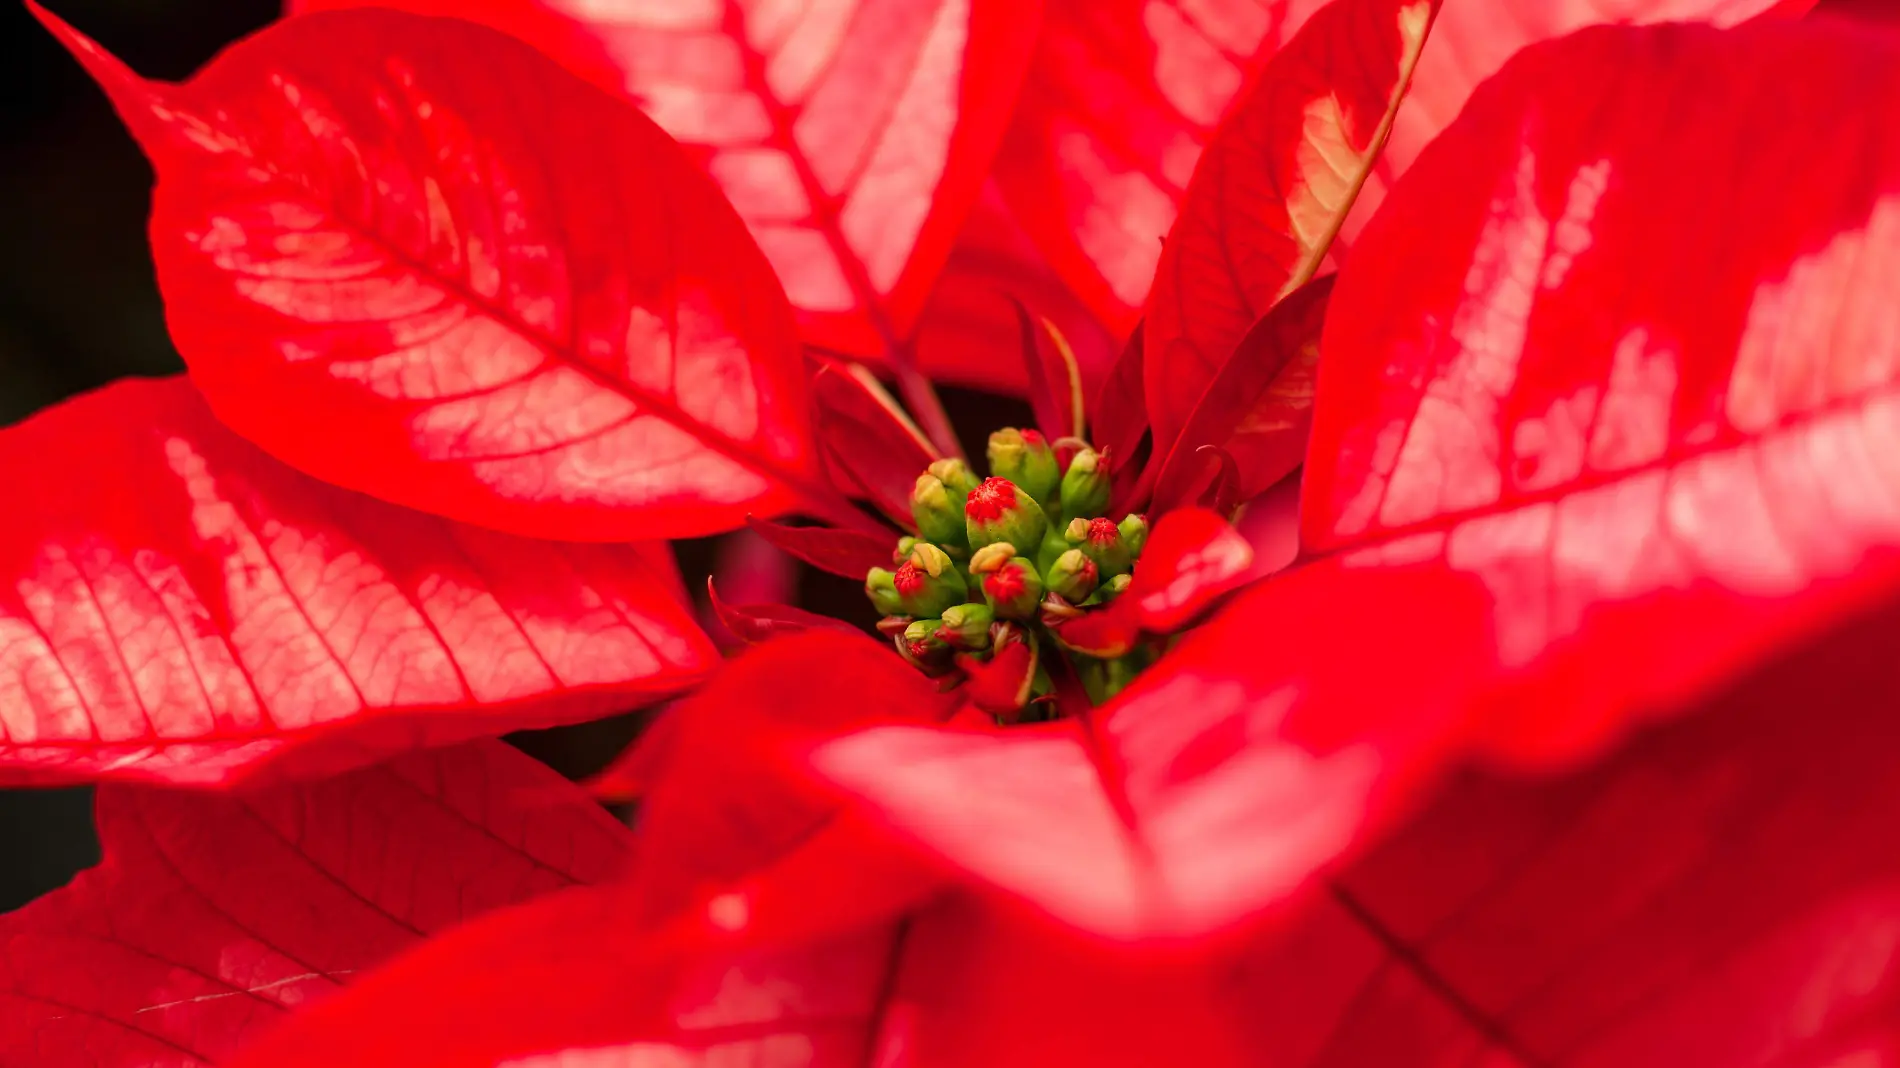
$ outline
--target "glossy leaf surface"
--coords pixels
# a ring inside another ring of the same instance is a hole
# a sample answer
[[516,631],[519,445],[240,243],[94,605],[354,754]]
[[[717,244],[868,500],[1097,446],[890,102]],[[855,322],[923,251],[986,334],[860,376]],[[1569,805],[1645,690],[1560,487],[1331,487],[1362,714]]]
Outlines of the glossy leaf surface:
[[[639,0],[479,0],[400,0],[391,7],[471,19],[524,38],[571,69],[634,102],[699,158],[748,225],[785,285],[809,341],[835,351],[880,357],[911,336],[968,211],[977,198],[1009,115],[1033,40],[1040,4],[989,0],[854,0],[821,4],[742,0],[704,0],[656,5]],[[292,11],[363,6],[353,0],[294,0]]]
[[211,785],[284,763],[314,773],[353,765],[399,749],[595,717],[692,685],[718,661],[648,549],[531,541],[427,516],[319,483],[273,460],[220,425],[186,379],[126,381],[66,403],[0,433],[0,496],[16,507],[0,534],[0,781],[53,781],[109,777]]
[[1145,307],[1146,397],[1158,453],[1171,446],[1249,329],[1278,302],[1314,277],[1392,129],[1438,8],[1437,0],[1340,0],[1322,10],[1262,66],[1257,86],[1242,96],[1201,159],[1181,202],[1181,213],[1170,233]]
[[[1250,591],[1093,720],[1003,737],[885,728],[826,746],[818,767],[870,799],[917,840],[1082,926],[1125,935],[1202,933],[1283,899],[1396,812],[1451,759],[1475,753],[1532,767],[1564,766],[1601,752],[1641,719],[1675,713],[1740,671],[1900,593],[1899,310],[1886,296],[1885,265],[1900,259],[1900,147],[1890,113],[1897,42],[1837,26],[1761,24],[1726,32],[1703,27],[1595,30],[1526,55],[1492,82],[1405,181],[1339,281],[1324,343],[1319,408],[1304,488],[1307,549],[1322,557]],[[1717,194],[1696,175],[1717,159],[1732,176]],[[1063,815],[1031,826],[1005,815],[1026,808]],[[992,809],[947,802],[981,792]],[[1682,102],[1659,117],[1654,100]]]
[[324,480],[438,514],[536,536],[605,541],[700,535],[796,505],[824,513],[837,503],[820,478],[808,428],[797,329],[773,272],[714,183],[653,123],[514,40],[475,25],[370,9],[291,19],[238,44],[181,87],[144,81],[57,20],[41,15],[105,88],[159,171],[150,233],[173,338],[220,418],[273,454]]
[[552,771],[501,743],[486,741],[404,757],[311,785],[280,785],[244,794],[210,795],[119,785],[101,787],[96,812],[105,860],[68,886],[0,919],[0,1059],[44,1068],[176,1068],[221,1063],[289,1013],[333,994],[386,960],[459,922],[564,887],[606,880],[626,861],[631,836],[598,806]]

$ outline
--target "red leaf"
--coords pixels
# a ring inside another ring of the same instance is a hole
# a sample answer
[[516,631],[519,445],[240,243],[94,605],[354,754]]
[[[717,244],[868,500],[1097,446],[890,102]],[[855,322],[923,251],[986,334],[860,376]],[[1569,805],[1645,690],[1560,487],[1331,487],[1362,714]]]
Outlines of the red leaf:
[[1029,383],[1029,397],[1038,427],[1047,439],[1084,438],[1086,425],[1083,385],[1079,366],[1067,340],[1055,325],[1018,298],[1012,297],[1011,302],[1017,317],[1020,348]]
[[64,888],[0,919],[0,1054],[8,1063],[97,1068],[220,1063],[292,1010],[324,998],[405,949],[474,916],[567,886],[604,880],[625,863],[630,835],[603,810],[545,767],[496,741],[404,757],[311,785],[278,785],[253,793],[216,796],[110,784],[97,792],[97,818],[105,861]]
[[1158,257],[1197,159],[1221,118],[1265,57],[1272,55],[1326,0],[1209,0],[1185,6],[1168,0],[1092,0],[1049,6],[1023,92],[996,165],[995,179],[1014,212],[1054,267],[1112,329],[1124,334],[1132,328],[1148,295]]
[[968,677],[968,683],[958,692],[960,696],[985,712],[994,715],[1015,715],[1028,703],[1038,663],[1038,649],[1027,640],[1020,640],[1011,643],[997,651],[992,658],[986,661],[970,657],[958,657],[958,663]]
[[880,537],[852,530],[837,530],[820,527],[795,527],[752,518],[749,526],[776,547],[818,569],[862,582],[871,568],[892,566],[896,542],[895,536]]
[[641,549],[531,541],[437,519],[323,485],[275,462],[219,425],[185,379],[123,381],[0,432],[0,497],[16,505],[0,535],[0,781],[46,781],[109,777],[213,785],[285,762],[308,774],[352,766],[394,750],[590,718],[693,685],[717,661],[715,652]]
[[813,374],[812,384],[819,436],[825,447],[827,460],[893,521],[909,529],[913,528],[908,498],[918,477],[941,455],[894,399],[864,367],[826,363]]
[[[979,195],[1028,61],[1040,0],[855,0],[823,5],[734,0],[656,6],[637,0],[396,0],[394,7],[477,20],[522,37],[607,90],[625,94],[705,163],[784,281],[808,341],[835,351],[882,358],[910,337],[968,210]],[[364,6],[361,0],[293,0],[292,11]]]
[[[832,791],[809,784],[801,766],[802,749],[826,737],[867,724],[941,722],[953,711],[950,700],[890,650],[859,635],[816,630],[779,639],[744,652],[696,694],[673,707],[667,757],[643,802],[638,863],[641,876],[630,915],[644,927],[674,926],[688,939],[743,930],[762,937],[761,927],[784,925],[777,935],[847,925],[873,913],[881,894],[908,903],[918,886],[905,864],[892,876],[870,829],[838,818],[841,806]],[[806,878],[819,885],[808,889],[798,884]]]
[[275,455],[324,480],[435,513],[529,535],[605,541],[696,535],[734,526],[746,515],[801,507],[841,523],[854,516],[820,480],[809,436],[796,328],[772,270],[717,189],[656,126],[512,40],[474,25],[362,10],[290,20],[232,47],[182,87],[146,82],[51,15],[39,15],[105,87],[159,170],[150,234],[173,337],[219,417]]
[[1383,202],[1393,183],[1407,171],[1425,147],[1453,121],[1474,90],[1523,48],[1595,25],[1659,23],[1680,20],[1705,20],[1727,28],[1759,16],[1792,17],[1805,13],[1815,0],[1496,0],[1485,4],[1451,3],[1432,30],[1432,43],[1422,55],[1405,104],[1397,116],[1388,141],[1334,245],[1336,257],[1352,245]]
[[1304,286],[1273,307],[1242,337],[1231,356],[1214,375],[1186,419],[1156,478],[1152,510],[1161,514],[1200,497],[1219,472],[1217,464],[1200,450],[1210,447],[1221,449],[1232,461],[1234,485],[1229,490],[1243,498],[1254,498],[1291,473],[1302,461],[1308,436],[1321,331],[1335,276],[1330,275]]
[[1318,273],[1329,246],[1387,137],[1439,6],[1438,0],[1340,0],[1313,17],[1262,69],[1258,86],[1242,97],[1195,170],[1161,260],[1146,308],[1146,397],[1158,455],[1165,455],[1254,322]]
[[1143,328],[1138,322],[1111,370],[1095,403],[1094,440],[1098,446],[1109,450],[1117,457],[1132,458],[1138,453],[1143,438],[1149,431],[1144,389]]
[[748,644],[757,644],[776,637],[813,630],[828,630],[862,636],[861,632],[838,620],[783,604],[750,604],[734,606],[725,603],[720,597],[713,579],[708,577],[708,593],[711,606],[719,622],[731,632],[734,637]]
[[[1328,328],[1304,517],[1309,547],[1331,555],[1255,587],[1096,717],[1042,731],[984,737],[885,727],[824,747],[818,766],[924,845],[1076,923],[1120,935],[1200,933],[1281,901],[1396,813],[1452,758],[1473,754],[1549,769],[1594,756],[1641,718],[1676,712],[1738,672],[1900,593],[1900,469],[1888,441],[1900,432],[1900,317],[1878,265],[1900,258],[1900,150],[1893,113],[1900,41],[1817,24],[1596,30],[1523,56],[1489,84],[1402,185],[1341,278]],[[1052,815],[1042,822],[1003,819],[1026,808]]]

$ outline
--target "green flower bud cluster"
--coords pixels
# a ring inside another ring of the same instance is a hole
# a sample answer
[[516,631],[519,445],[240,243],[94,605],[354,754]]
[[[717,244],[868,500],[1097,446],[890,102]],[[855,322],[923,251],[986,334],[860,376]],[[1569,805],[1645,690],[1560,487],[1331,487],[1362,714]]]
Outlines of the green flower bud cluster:
[[1139,669],[1134,653],[1111,661],[1095,660],[1063,645],[1055,629],[1108,603],[1127,589],[1149,530],[1144,517],[1106,518],[1112,485],[1107,459],[1079,440],[1067,438],[1054,444],[1037,431],[1008,428],[991,435],[986,452],[991,477],[981,478],[961,459],[938,460],[916,479],[908,502],[917,533],[899,540],[891,568],[871,568],[865,579],[865,593],[883,617],[878,626],[906,659],[932,678],[980,670],[1001,648],[1024,643],[1033,651],[1026,674],[1020,650],[996,663],[1010,665],[983,693],[1031,693],[1030,707],[996,715],[1011,722],[1035,718],[1053,690],[1046,660],[1062,656],[1092,697],[1112,693]]

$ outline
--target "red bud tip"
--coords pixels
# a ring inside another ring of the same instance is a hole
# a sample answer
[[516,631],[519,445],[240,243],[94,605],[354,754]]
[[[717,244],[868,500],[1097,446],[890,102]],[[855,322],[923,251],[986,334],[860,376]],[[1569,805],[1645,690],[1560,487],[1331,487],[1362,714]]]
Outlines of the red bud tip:
[[981,522],[993,522],[1016,509],[1016,486],[1007,479],[993,476],[985,480],[969,494],[965,508],[966,517]]
[[898,593],[906,597],[918,596],[923,590],[928,576],[925,571],[913,562],[905,562],[893,575],[893,585]]
[[906,645],[911,655],[916,658],[923,659],[932,654],[932,647],[928,641],[907,641]]
[[1087,538],[1093,544],[1099,546],[1112,545],[1118,538],[1120,533],[1116,524],[1106,518],[1096,518],[1089,522]]
[[989,574],[983,581],[985,590],[989,596],[999,603],[1006,603],[1022,596],[1025,588],[1021,572],[1015,568],[1003,568]]
[[1031,446],[1040,446],[1045,443],[1044,437],[1039,431],[1032,429],[1024,429],[1020,431],[1023,441]]

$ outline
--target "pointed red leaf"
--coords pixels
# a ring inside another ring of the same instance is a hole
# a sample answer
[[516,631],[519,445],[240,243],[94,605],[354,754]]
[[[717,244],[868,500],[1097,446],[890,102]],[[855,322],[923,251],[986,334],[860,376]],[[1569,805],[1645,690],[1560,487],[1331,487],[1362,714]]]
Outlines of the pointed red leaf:
[[959,691],[958,695],[985,712],[994,715],[1016,715],[1029,700],[1038,664],[1038,649],[1028,640],[1019,640],[1002,647],[989,660],[979,660],[973,657],[959,657],[958,663],[969,679]]
[[1313,279],[1389,132],[1439,6],[1438,0],[1339,0],[1314,16],[1261,70],[1259,84],[1241,99],[1198,164],[1162,256],[1145,310],[1146,396],[1158,455],[1165,455],[1251,326],[1289,294]]
[[1474,91],[1521,49],[1595,25],[1659,23],[1680,20],[1703,20],[1728,28],[1759,16],[1798,17],[1814,5],[1814,0],[1493,0],[1485,4],[1448,3],[1414,74],[1412,88],[1393,125],[1391,134],[1335,244],[1336,254],[1354,245],[1397,179],[1412,165],[1424,148],[1451,123]]
[[758,644],[773,638],[813,630],[828,630],[862,636],[861,632],[841,621],[788,605],[767,603],[761,604],[729,605],[720,597],[714,579],[708,578],[708,593],[711,607],[720,623],[737,639],[748,644]]
[[1302,287],[1272,308],[1242,337],[1230,357],[1210,379],[1167,454],[1155,483],[1152,510],[1160,514],[1194,500],[1209,489],[1220,469],[1217,460],[1200,452],[1205,448],[1218,448],[1232,462],[1233,482],[1228,491],[1245,499],[1257,496],[1292,472],[1302,462],[1310,421],[1321,332],[1335,276],[1330,275]]
[[818,433],[830,465],[843,472],[848,482],[856,487],[889,518],[910,530],[912,523],[908,500],[916,480],[941,454],[881,384],[864,367],[825,362],[812,377],[812,388]]
[[894,534],[882,537],[851,530],[839,530],[821,527],[794,527],[754,518],[749,521],[750,528],[778,548],[822,571],[862,582],[872,567],[892,567],[897,538]]
[[354,765],[393,750],[599,716],[692,685],[716,663],[716,654],[645,552],[632,548],[537,542],[446,521],[324,485],[277,463],[218,424],[186,379],[121,381],[0,432],[0,499],[13,503],[0,542],[0,782],[113,777],[211,785],[282,763],[310,773]]
[[1167,0],[1094,0],[1049,6],[1024,91],[998,159],[995,178],[1014,212],[1056,269],[1110,327],[1124,334],[1132,328],[1149,293],[1162,245],[1204,144],[1264,58],[1272,55],[1326,0],[1205,0],[1187,5]]
[[[1323,557],[1254,588],[1096,717],[1042,731],[990,736],[882,728],[824,747],[818,765],[919,841],[1074,922],[1118,934],[1201,932],[1285,899],[1372,828],[1391,821],[1450,758],[1472,753],[1548,769],[1600,753],[1640,719],[1675,713],[1745,669],[1900,593],[1900,316],[1881,265],[1900,261],[1900,39],[1812,24],[1598,29],[1522,56],[1487,86],[1401,185],[1340,279],[1326,336],[1304,517],[1309,548]],[[1062,816],[1034,822],[1002,817],[1026,809]]]
[[1079,365],[1067,340],[1055,325],[1018,298],[1011,296],[1011,302],[1016,314],[1022,359],[1027,369],[1029,397],[1038,428],[1050,440],[1068,437],[1085,438],[1086,418],[1083,387]]
[[[884,358],[911,335],[969,209],[980,192],[1026,67],[1041,6],[1039,0],[857,0],[825,4],[711,0],[656,5],[640,0],[378,0],[376,5],[472,19],[518,35],[597,84],[628,97],[704,162],[783,279],[808,341],[834,351]],[[292,0],[293,12],[364,6],[363,0]]]
[[849,511],[821,481],[809,435],[795,325],[772,270],[717,189],[657,126],[513,40],[481,27],[379,10],[290,19],[226,51],[184,86],[146,82],[51,15],[40,16],[106,89],[159,171],[150,235],[173,338],[220,418],[279,458],[325,480],[424,510],[534,536],[611,541],[701,534],[737,525],[745,515],[801,507],[842,523]]
[[604,880],[624,865],[631,836],[603,810],[549,769],[499,742],[419,753],[310,785],[278,785],[252,793],[217,796],[110,784],[97,792],[97,817],[104,861],[60,890],[0,919],[0,1058],[9,1064],[111,1068],[220,1063],[294,1009],[331,996],[389,958],[462,920],[565,887]]

